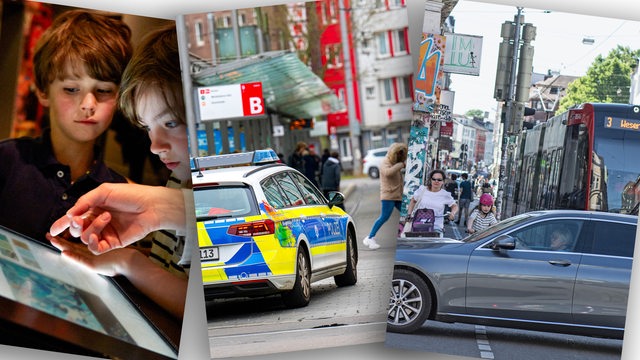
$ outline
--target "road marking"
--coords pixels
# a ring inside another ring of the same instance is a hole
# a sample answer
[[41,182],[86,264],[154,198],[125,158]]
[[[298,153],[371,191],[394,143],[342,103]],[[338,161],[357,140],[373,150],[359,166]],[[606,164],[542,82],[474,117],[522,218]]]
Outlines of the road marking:
[[453,221],[452,220],[449,224],[453,232],[454,236],[455,239],[458,240],[462,239],[462,236],[457,226],[455,226]]
[[491,348],[487,335],[485,326],[476,325],[475,328],[476,335],[476,339],[481,358],[484,359],[494,359],[494,355]]
[[296,351],[307,351],[317,349],[326,349],[338,347],[384,342],[385,338],[386,321],[371,323],[324,327],[311,329],[307,328],[288,330],[258,331],[260,332],[213,337],[209,337],[209,346],[213,359],[278,354]]

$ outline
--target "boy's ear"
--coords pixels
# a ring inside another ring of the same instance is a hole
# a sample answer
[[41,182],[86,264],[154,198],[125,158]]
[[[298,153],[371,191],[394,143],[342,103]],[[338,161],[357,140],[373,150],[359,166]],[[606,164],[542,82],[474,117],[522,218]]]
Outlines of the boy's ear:
[[49,107],[49,99],[47,94],[39,89],[36,88],[36,94],[40,104],[44,107]]

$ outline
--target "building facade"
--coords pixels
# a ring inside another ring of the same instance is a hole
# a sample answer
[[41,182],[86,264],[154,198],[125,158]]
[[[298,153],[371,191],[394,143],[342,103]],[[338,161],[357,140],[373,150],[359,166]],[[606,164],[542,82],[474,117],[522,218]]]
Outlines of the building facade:
[[363,119],[361,132],[363,149],[367,149],[387,146],[394,142],[407,142],[412,114],[414,88],[412,51],[419,44],[411,44],[409,37],[407,6],[405,0],[360,0],[355,3],[354,18],[354,37],[357,41],[358,75]]

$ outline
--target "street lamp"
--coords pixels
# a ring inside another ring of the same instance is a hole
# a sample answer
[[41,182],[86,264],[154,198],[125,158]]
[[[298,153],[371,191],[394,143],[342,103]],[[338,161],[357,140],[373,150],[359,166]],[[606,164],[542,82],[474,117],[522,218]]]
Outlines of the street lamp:
[[582,39],[582,43],[586,45],[592,45],[596,42],[595,41],[593,38],[589,37],[585,37]]

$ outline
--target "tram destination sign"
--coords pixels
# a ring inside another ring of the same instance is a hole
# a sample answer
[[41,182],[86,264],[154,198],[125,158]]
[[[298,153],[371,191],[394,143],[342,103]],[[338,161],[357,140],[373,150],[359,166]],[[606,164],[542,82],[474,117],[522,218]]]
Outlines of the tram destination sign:
[[625,130],[640,131],[640,120],[634,119],[630,119],[608,116],[605,119],[605,127],[607,128],[620,129]]

